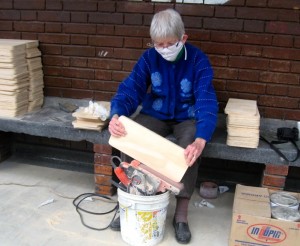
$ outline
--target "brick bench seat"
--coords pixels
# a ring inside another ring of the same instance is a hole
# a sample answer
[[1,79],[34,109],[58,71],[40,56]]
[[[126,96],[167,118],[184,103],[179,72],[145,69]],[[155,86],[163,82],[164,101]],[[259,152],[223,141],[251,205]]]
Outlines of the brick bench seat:
[[[87,141],[92,143],[94,147],[94,172],[95,176],[96,192],[103,194],[111,194],[114,192],[109,181],[111,179],[113,170],[110,164],[110,158],[112,154],[112,148],[108,144],[110,134],[106,128],[101,132],[73,128],[72,122],[74,119],[71,113],[64,112],[59,107],[59,103],[69,102],[78,106],[88,106],[88,100],[64,98],[52,97],[45,97],[45,101],[43,106],[40,110],[17,117],[13,118],[0,117],[0,131],[7,132],[21,133],[35,136],[53,138],[72,141]],[[265,183],[262,180],[262,185],[269,186],[277,186],[272,183],[271,178],[275,179],[279,178],[282,180],[287,174],[289,166],[300,166],[300,159],[294,162],[289,163],[283,160],[271,149],[267,143],[260,141],[258,148],[254,149],[233,147],[226,145],[226,116],[222,114],[219,115],[218,125],[211,142],[208,143],[202,155],[204,157],[266,164],[266,169],[265,176],[269,178]],[[263,119],[262,117],[260,130],[261,134],[268,136],[275,136],[278,127],[293,127],[297,124],[293,121],[286,121],[274,119]],[[293,158],[295,151],[288,143],[282,146],[282,152],[289,158]],[[283,188],[285,184],[281,182],[279,188]],[[168,139],[174,141],[173,137],[169,135]],[[271,172],[269,176],[268,170]]]

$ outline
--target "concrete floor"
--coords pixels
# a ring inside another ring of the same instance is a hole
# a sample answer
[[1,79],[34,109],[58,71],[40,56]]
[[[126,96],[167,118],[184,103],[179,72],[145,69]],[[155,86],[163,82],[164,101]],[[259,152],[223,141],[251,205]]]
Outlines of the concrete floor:
[[[30,163],[20,163],[11,158],[0,164],[0,245],[7,246],[33,246],[37,245],[48,246],[79,246],[86,245],[90,246],[127,245],[122,238],[120,232],[115,232],[109,229],[102,231],[91,230],[83,226],[72,202],[74,198],[83,193],[94,192],[94,184],[93,175],[84,173],[30,165]],[[202,207],[194,207],[194,202],[202,200],[196,189],[191,201],[189,211],[189,223],[192,234],[192,239],[189,245],[218,246],[227,246],[230,232],[232,207],[234,192],[223,193],[216,199],[210,201],[216,208]],[[158,245],[163,246],[178,245],[174,237],[174,231],[171,224],[175,207],[174,195],[171,195],[168,211],[164,238]],[[112,214],[101,216],[93,216],[84,214],[84,221],[92,227],[104,227],[111,221]],[[92,202],[83,202],[85,208],[92,209],[96,212],[102,212],[114,207],[116,203],[108,203],[102,200],[96,199]],[[54,202],[43,206],[39,205],[50,199],[54,199]],[[117,201],[117,195],[111,198]]]

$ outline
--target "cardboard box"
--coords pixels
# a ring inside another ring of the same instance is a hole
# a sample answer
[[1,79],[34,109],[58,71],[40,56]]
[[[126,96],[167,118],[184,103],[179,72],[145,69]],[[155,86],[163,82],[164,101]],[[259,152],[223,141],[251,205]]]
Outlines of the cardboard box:
[[[300,222],[285,221],[271,218],[270,194],[275,191],[265,188],[237,185],[236,188],[233,207],[233,212],[231,230],[229,242],[229,246],[300,246]],[[299,202],[300,194],[298,193],[294,193],[288,192],[297,197]]]

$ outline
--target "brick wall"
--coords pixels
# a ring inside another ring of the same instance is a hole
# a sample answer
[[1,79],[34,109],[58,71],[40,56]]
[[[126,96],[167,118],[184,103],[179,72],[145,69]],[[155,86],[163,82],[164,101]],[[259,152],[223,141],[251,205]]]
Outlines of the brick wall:
[[0,0],[0,38],[27,39],[36,39],[40,41],[40,47],[42,54],[45,78],[45,95],[75,98],[86,98],[98,100],[110,100],[122,80],[129,72],[149,42],[149,26],[151,18],[156,11],[169,7],[174,8],[182,14],[190,41],[208,54],[214,69],[215,75],[214,83],[220,103],[221,113],[229,97],[233,97],[257,100],[261,115],[265,117],[300,120],[300,81],[300,30],[299,26],[300,14],[300,0],[262,0],[258,1],[244,0],[232,0],[223,5],[188,4],[139,2],[121,1],[98,1],[94,0],[86,1],[78,0],[70,1],[38,0]]

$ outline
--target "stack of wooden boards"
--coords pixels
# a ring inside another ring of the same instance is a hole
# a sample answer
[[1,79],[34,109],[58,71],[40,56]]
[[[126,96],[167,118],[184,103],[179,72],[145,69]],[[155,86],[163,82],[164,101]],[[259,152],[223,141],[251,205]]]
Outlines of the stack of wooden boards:
[[230,98],[225,108],[225,112],[227,115],[227,145],[232,146],[238,147],[253,148],[257,148],[259,143],[259,135],[260,119],[260,115],[258,109],[256,100],[250,100]]
[[107,126],[108,122],[109,115],[110,109],[110,102],[103,101],[100,101],[96,102],[90,102],[88,107],[80,107],[77,111],[72,114],[72,116],[76,118],[72,123],[74,128],[84,129],[91,130],[102,131],[103,128]]
[[44,97],[43,92],[43,87],[44,87],[42,66],[41,57],[41,53],[38,48],[39,42],[36,40],[0,39],[0,116],[9,117],[14,117],[37,109],[42,106]]

